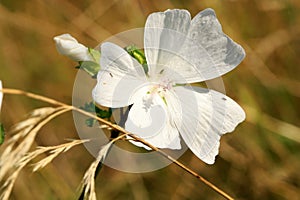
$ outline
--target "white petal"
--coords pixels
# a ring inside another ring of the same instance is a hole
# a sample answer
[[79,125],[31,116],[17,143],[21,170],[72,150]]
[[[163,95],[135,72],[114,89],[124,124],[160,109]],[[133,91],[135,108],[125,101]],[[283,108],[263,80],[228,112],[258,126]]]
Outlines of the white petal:
[[64,34],[54,37],[54,40],[56,44],[56,47],[59,53],[68,57],[75,61],[93,61],[93,60],[88,51],[88,48],[81,44],[73,37],[69,34]]
[[123,49],[116,45],[112,43],[103,43],[101,47],[101,56],[100,61],[101,69],[98,73],[97,78],[97,84],[93,90],[93,99],[101,105],[114,108],[119,107],[123,107],[132,104],[133,102],[131,98],[135,90],[139,89],[142,85],[146,83],[146,76],[141,65],[133,58]]
[[154,13],[148,16],[145,27],[144,42],[146,59],[149,67],[149,72],[150,76],[156,73],[159,73],[163,67],[173,56],[177,54],[185,40],[186,36],[188,32],[191,20],[189,12],[185,10],[168,10],[164,12],[160,12]]
[[[1,112],[2,102],[3,96],[3,92],[0,92],[0,110]],[[0,90],[2,90],[2,82],[0,79]]]
[[176,125],[179,130],[182,137],[187,145],[196,156],[208,164],[213,164],[215,160],[215,157],[218,153],[220,136],[228,132],[232,132],[238,124],[245,119],[245,114],[242,108],[234,101],[225,95],[215,91],[197,87],[192,87],[198,91],[196,91],[182,87],[175,87],[174,90],[176,95],[167,98],[172,115]]
[[[211,9],[206,9],[195,16],[192,20],[188,36],[188,38],[182,48],[180,54],[184,61],[180,62],[176,61],[177,64],[174,70],[179,69],[185,78],[189,83],[194,82],[198,82],[215,78],[220,76],[234,69],[245,57],[245,52],[242,47],[223,33],[222,28],[213,10]],[[192,66],[187,65],[188,61]]]
[[[145,94],[143,98],[141,98],[137,101],[135,101],[129,113],[128,118],[125,125],[125,129],[131,132],[144,139],[151,144],[159,148],[179,149],[181,148],[179,134],[177,129],[170,119],[168,110],[167,112],[166,106],[163,100],[159,95],[155,94]],[[135,145],[149,149],[140,143],[136,142],[131,142]]]

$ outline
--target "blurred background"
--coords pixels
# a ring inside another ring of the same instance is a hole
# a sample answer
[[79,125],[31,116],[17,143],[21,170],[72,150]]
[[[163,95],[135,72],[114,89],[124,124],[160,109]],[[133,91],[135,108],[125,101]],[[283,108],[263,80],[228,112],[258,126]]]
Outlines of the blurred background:
[[[215,10],[226,34],[244,47],[248,56],[236,69],[223,77],[227,94],[234,99],[246,110],[247,118],[235,131],[222,137],[220,151],[215,164],[211,166],[206,165],[188,151],[179,159],[184,163],[237,199],[286,199],[293,200],[300,199],[300,58],[300,0],[188,0],[184,1],[174,0],[155,1],[137,0],[30,0],[22,1],[0,0],[0,79],[6,88],[16,88],[48,96],[71,104],[73,83],[76,75],[75,63],[57,53],[53,40],[54,36],[64,33],[70,33],[86,46],[93,47],[110,36],[120,32],[135,28],[143,27],[148,15],[153,12],[174,8],[188,9],[193,16],[209,6]],[[96,180],[97,199],[111,200],[116,199],[150,200],[154,199],[169,200],[224,199],[215,192],[175,165],[171,165],[158,171],[142,174],[132,174],[120,172],[105,166]],[[84,147],[76,147],[72,150],[55,159],[53,163],[36,173],[32,173],[30,165],[24,169],[16,183],[11,199],[76,199],[79,193],[79,185],[85,171],[94,158]],[[56,119],[41,130],[36,140],[36,145],[55,145],[64,142],[66,138],[78,138],[73,122],[71,112]],[[26,113],[35,108],[47,105],[24,97],[5,95],[1,119],[7,128],[24,118]]]

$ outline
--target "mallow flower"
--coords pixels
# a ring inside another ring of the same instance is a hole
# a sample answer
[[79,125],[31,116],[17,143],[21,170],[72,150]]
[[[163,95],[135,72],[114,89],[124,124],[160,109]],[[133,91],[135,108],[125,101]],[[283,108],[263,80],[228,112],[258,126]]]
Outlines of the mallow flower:
[[[94,101],[103,106],[117,108],[132,105],[125,125],[125,129],[137,135],[158,148],[181,149],[183,141],[197,157],[209,164],[213,164],[218,153],[220,136],[234,130],[237,125],[245,119],[245,114],[243,110],[237,103],[227,96],[214,90],[192,86],[188,84],[209,80],[220,76],[232,70],[246,57],[243,48],[222,32],[221,26],[212,9],[207,9],[197,14],[192,20],[189,11],[177,9],[154,13],[148,16],[144,31],[144,50],[148,68],[147,70],[123,49],[115,44],[106,42],[101,45],[101,55],[100,62],[101,68],[97,76],[97,83],[92,93]],[[146,147],[142,144],[133,141],[134,145]]]
[[64,34],[54,37],[54,40],[56,44],[57,51],[61,54],[67,56],[73,60],[76,61],[93,61],[93,59],[91,56],[87,47],[79,43],[78,42],[76,39],[69,34]]

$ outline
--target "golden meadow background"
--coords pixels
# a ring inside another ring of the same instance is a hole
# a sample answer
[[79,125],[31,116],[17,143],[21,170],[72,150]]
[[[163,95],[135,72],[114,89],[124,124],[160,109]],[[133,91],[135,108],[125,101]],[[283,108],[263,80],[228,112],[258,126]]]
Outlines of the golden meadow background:
[[[171,0],[155,1],[137,0],[29,0],[24,1],[8,0],[0,0],[0,77],[5,87],[22,89],[54,98],[71,104],[73,82],[76,75],[75,63],[56,52],[53,37],[66,32],[76,37],[81,43],[92,47],[114,34],[134,28],[143,27],[149,13],[163,11],[169,8],[184,8],[189,10],[193,16],[207,7],[214,8],[225,32],[244,47],[247,53],[246,59],[233,71],[223,77],[228,95],[234,99],[246,109],[247,120],[239,126],[235,132],[222,138],[220,152],[215,165],[209,166],[200,161],[191,152],[187,152],[179,159],[237,199],[270,199],[274,200],[289,199],[300,199],[300,58],[300,0]],[[172,165],[158,171],[142,174],[128,174],[105,167],[100,173],[96,182],[98,198],[106,200],[150,200],[154,199],[171,200],[223,199],[219,195],[176,166]],[[34,174],[30,165],[24,169],[16,183],[11,199],[76,199],[80,182],[85,171],[94,158],[82,147],[77,147],[56,159],[53,163]],[[37,138],[36,145],[53,145],[63,143],[65,138],[78,138],[73,124],[72,115],[69,113],[56,119],[41,130]],[[18,96],[5,95],[1,118],[7,129],[15,123],[23,119],[28,112],[34,108],[47,105],[37,101]]]

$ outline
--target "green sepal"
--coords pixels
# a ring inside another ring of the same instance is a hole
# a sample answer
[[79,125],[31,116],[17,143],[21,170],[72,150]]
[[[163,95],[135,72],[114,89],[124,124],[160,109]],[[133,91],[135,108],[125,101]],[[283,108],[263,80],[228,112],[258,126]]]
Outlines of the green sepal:
[[92,78],[96,78],[97,76],[98,71],[100,70],[100,66],[99,64],[101,55],[99,51],[92,48],[88,48],[88,51],[90,55],[93,60],[94,61],[79,61],[79,65],[74,68],[85,70],[83,71],[87,72]]
[[1,146],[4,142],[5,136],[5,132],[4,127],[2,123],[0,123],[0,144]]
[[88,51],[91,56],[96,63],[98,63],[100,60],[100,55],[101,55],[99,51],[92,48],[88,48]]
[[88,73],[92,78],[96,78],[97,76],[97,74],[100,69],[100,65],[98,63],[91,61],[80,61],[79,64],[80,65],[75,67],[78,69],[81,69]]
[[130,46],[125,47],[125,50],[133,57],[141,64],[146,64],[147,62],[146,63],[146,58],[143,52],[134,45],[130,45]]
[[130,46],[125,47],[125,49],[128,53],[129,54],[139,62],[142,66],[146,74],[147,74],[149,70],[148,67],[145,55],[143,51],[139,49],[134,45],[130,45]]

